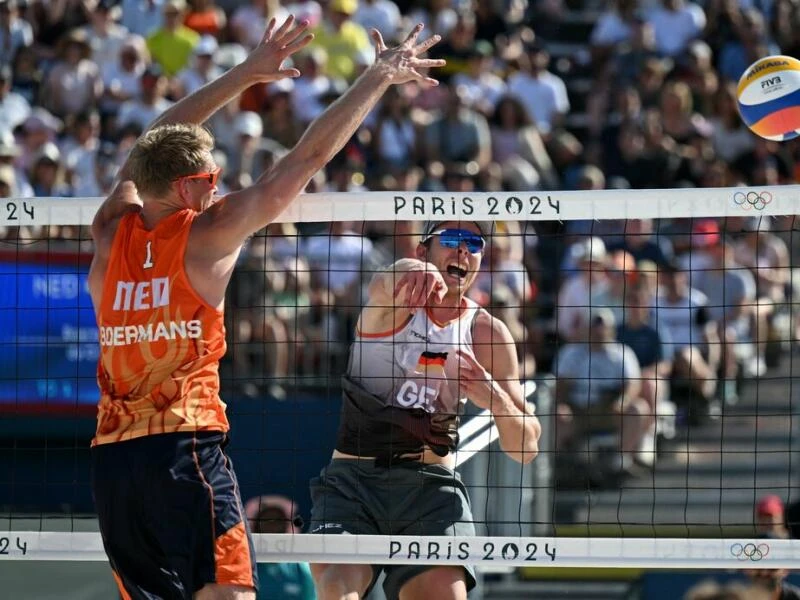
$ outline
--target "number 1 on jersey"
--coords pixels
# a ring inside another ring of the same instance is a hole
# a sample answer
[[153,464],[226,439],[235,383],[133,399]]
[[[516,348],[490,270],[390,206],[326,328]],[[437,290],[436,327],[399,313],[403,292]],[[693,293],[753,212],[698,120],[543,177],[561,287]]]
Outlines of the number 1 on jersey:
[[148,240],[146,243],[146,254],[145,261],[142,268],[147,269],[152,268],[154,265],[152,258],[152,250],[151,246],[153,241]]

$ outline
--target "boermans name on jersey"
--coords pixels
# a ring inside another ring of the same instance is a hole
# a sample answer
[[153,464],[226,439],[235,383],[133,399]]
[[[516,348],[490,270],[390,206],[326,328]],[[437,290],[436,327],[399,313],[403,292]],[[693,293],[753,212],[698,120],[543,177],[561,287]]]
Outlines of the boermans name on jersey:
[[[191,339],[200,339],[203,335],[202,322],[197,319],[187,321],[183,320],[154,321],[147,323],[100,327],[100,342],[102,346],[122,346],[146,342],[157,342],[162,340]],[[148,281],[117,281],[113,311],[138,311],[151,310],[168,307],[170,302],[170,282],[168,277],[158,277]]]

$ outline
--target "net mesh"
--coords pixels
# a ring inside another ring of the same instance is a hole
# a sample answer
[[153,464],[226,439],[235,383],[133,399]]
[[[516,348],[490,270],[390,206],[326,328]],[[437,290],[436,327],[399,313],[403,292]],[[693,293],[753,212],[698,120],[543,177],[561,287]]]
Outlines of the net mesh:
[[[775,507],[797,503],[794,357],[799,325],[796,312],[797,266],[800,250],[794,215],[800,211],[800,188],[653,190],[492,194],[368,193],[304,195],[274,224],[247,241],[230,285],[225,309],[229,350],[220,368],[232,429],[231,452],[245,501],[280,494],[296,502],[297,517],[307,520],[310,507],[308,482],[327,461],[334,446],[341,399],[339,387],[370,277],[399,258],[413,256],[424,220],[491,220],[495,224],[481,272],[468,296],[507,324],[516,344],[523,387],[544,427],[539,458],[525,467],[506,457],[497,443],[497,428],[490,415],[466,403],[457,462],[470,492],[478,537],[452,540],[382,536],[323,536],[262,534],[257,537],[258,560],[323,560],[327,562],[407,562],[575,566],[743,567],[769,552],[771,566],[791,565],[800,555],[800,548],[788,540],[757,541],[757,535],[780,530]],[[89,485],[88,446],[95,427],[97,334],[86,278],[93,251],[87,227],[100,199],[5,199],[0,206],[0,494],[6,515],[0,526],[0,558],[103,560]]]

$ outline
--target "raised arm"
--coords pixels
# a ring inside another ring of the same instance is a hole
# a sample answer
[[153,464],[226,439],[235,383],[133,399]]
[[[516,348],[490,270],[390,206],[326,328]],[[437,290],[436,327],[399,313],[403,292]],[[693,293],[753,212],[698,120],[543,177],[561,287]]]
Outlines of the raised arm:
[[441,66],[446,61],[417,58],[440,40],[439,36],[434,36],[417,45],[417,38],[423,26],[416,26],[406,40],[398,47],[387,49],[379,32],[373,30],[372,35],[375,45],[375,61],[344,94],[311,124],[296,146],[267,172],[252,186],[227,196],[204,213],[202,225],[199,221],[196,226],[206,232],[204,245],[217,255],[224,255],[236,250],[246,238],[271,222],[288,206],[305,187],[312,176],[326,165],[341,149],[357,129],[390,85],[416,81],[435,86],[437,81],[420,74],[416,69]]
[[459,379],[461,388],[472,403],[481,408],[489,410],[493,415],[498,429],[500,446],[507,455],[518,462],[525,464],[533,460],[538,454],[538,442],[541,435],[541,426],[534,412],[534,407],[526,401],[519,377],[518,357],[515,343],[508,328],[503,322],[483,311],[477,318],[473,334],[473,348],[458,351],[462,361]]
[[396,262],[386,269],[374,275],[369,285],[367,301],[361,313],[358,326],[359,333],[368,335],[394,330],[407,321],[411,314],[428,303],[428,298],[432,296],[433,302],[441,302],[447,291],[447,287],[438,269],[432,264],[417,259],[405,258]]
[[[309,23],[303,21],[293,28],[294,18],[290,15],[277,31],[275,18],[271,19],[260,44],[243,62],[172,106],[152,122],[144,133],[159,126],[177,123],[203,123],[219,109],[254,84],[276,81],[288,77],[298,77],[300,72],[295,69],[282,69],[281,64],[290,56],[304,47],[313,39],[312,35],[304,35]],[[130,208],[127,203],[132,199],[130,194],[118,194],[116,190],[104,201],[95,217],[92,228],[93,235],[101,235],[110,223],[124,215]],[[124,181],[129,178],[127,160],[118,173],[118,181]]]

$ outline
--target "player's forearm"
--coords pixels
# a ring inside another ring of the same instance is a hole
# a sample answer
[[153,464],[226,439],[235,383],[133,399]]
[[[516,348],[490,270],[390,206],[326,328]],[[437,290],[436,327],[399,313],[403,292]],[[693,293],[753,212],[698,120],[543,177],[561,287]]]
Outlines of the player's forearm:
[[504,452],[516,461],[525,464],[531,462],[538,454],[539,449],[538,442],[541,435],[541,425],[531,409],[525,403],[525,409],[520,409],[508,393],[503,390],[497,393],[492,403],[491,408],[499,434],[500,445]]
[[370,284],[370,292],[375,292],[385,297],[393,298],[395,287],[402,274],[411,271],[425,271],[429,272],[438,270],[435,265],[416,259],[408,258],[404,258],[397,261],[388,267],[383,271],[376,274]]
[[297,160],[306,161],[313,169],[312,174],[323,167],[338,153],[351,137],[391,84],[391,75],[382,67],[372,67],[359,77],[354,84],[313,122],[304,134],[293,152]]
[[223,106],[238,96],[250,87],[259,81],[241,65],[237,65],[218,78],[212,81],[193,93],[180,100],[159,116],[148,128],[177,123],[185,123],[202,124]]

